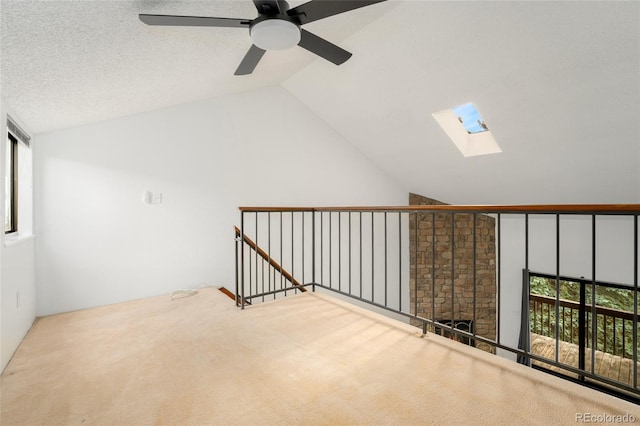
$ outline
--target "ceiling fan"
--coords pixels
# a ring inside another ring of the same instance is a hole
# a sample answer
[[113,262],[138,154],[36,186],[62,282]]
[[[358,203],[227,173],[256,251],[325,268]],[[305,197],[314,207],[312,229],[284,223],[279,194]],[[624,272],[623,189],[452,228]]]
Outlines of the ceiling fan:
[[371,1],[359,0],[352,1],[342,0],[313,0],[291,9],[285,0],[253,0],[259,14],[256,19],[244,19],[207,17],[140,14],[139,19],[147,25],[164,26],[230,27],[235,28],[248,28],[253,43],[234,74],[239,75],[251,74],[264,54],[268,50],[283,50],[297,45],[337,65],[342,64],[353,55],[349,52],[312,33],[300,27],[305,24],[369,5],[381,2],[386,0],[375,0]]

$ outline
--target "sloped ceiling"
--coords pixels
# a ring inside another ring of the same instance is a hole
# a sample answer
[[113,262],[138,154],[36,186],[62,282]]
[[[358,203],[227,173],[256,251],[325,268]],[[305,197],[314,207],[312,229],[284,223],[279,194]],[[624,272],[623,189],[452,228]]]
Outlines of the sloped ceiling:
[[[412,191],[454,203],[591,203],[640,201],[640,2],[405,2],[353,36],[349,41],[358,47],[358,60],[346,64],[338,75],[314,63],[290,78],[284,85],[380,167]],[[430,114],[472,101],[477,107],[504,152],[487,156],[463,158]],[[323,81],[321,86],[307,83],[312,79]]]
[[[233,76],[234,72],[251,45],[249,31],[241,28],[188,28],[147,26],[138,19],[139,13],[242,18],[252,19],[259,16],[252,0],[124,0],[26,1],[0,0],[2,97],[28,125],[32,132],[41,133],[223,95],[279,84],[316,59],[315,55],[301,48],[271,52],[265,55],[254,73],[248,76]],[[338,44],[393,7],[393,3],[384,3],[308,24],[305,28]],[[289,1],[290,6],[295,7],[305,1]]]
[[[409,190],[453,203],[640,203],[640,2],[482,2],[390,1],[310,24],[304,27],[354,53],[350,60],[339,68],[299,48],[283,52],[269,52],[252,76],[232,76],[250,43],[247,32],[240,29],[146,27],[137,20],[138,13],[242,17],[257,16],[251,1],[156,1],[45,2],[1,0],[2,97],[36,134],[220,95],[281,84],[386,173]],[[464,159],[430,114],[470,101],[475,103],[503,151],[499,154]]]

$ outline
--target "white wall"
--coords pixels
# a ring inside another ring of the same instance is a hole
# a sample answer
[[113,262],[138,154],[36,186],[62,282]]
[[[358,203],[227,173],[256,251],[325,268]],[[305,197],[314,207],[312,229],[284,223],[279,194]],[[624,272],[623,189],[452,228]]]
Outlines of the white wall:
[[[501,307],[500,318],[502,343],[517,348],[521,315],[522,271],[525,267],[525,221],[523,215],[503,215],[501,221]],[[598,216],[596,220],[596,280],[633,286],[634,226],[632,217],[620,216]],[[592,220],[590,216],[576,216],[560,215],[560,264],[559,275],[566,277],[592,279]],[[556,275],[556,218],[552,215],[531,215],[529,219],[529,271]]]
[[[3,305],[2,289],[4,289],[2,275],[4,256],[4,244],[3,241],[0,245],[0,375],[4,370],[6,363],[2,354],[6,345],[4,343],[4,339],[2,335],[2,329],[3,323],[2,318],[3,314],[2,303]],[[0,173],[0,218],[4,219],[5,212],[4,211],[4,195],[5,190],[4,173]],[[1,119],[6,116],[3,112],[5,107],[5,103],[3,100],[0,91],[0,133],[6,132],[6,120]],[[6,144],[6,138],[0,138],[0,164],[4,165],[5,163],[6,147],[2,143]],[[4,170],[4,166],[2,166],[2,170]]]
[[[18,224],[18,235],[7,238],[3,231],[0,235],[0,372],[4,369],[15,351],[35,320],[36,312],[35,257],[35,245],[32,235],[32,206],[33,202],[32,187],[32,166],[31,153],[19,143],[19,158],[18,171],[19,175]],[[5,175],[4,171],[7,133],[6,120],[7,112],[26,132],[28,128],[20,121],[19,116],[9,109],[5,102],[0,102],[0,109],[0,149],[0,162],[3,171],[0,175],[0,200],[4,200],[4,184]],[[4,201],[0,205],[1,213],[0,218],[4,221]]]
[[[190,104],[52,133],[39,135],[35,159],[36,231],[38,314],[43,315],[140,298],[206,283],[234,288],[233,225],[239,224],[238,205],[353,205],[406,203],[406,191],[391,180],[284,89],[274,87],[257,91]],[[144,189],[163,193],[163,204],[154,205],[141,203]]]

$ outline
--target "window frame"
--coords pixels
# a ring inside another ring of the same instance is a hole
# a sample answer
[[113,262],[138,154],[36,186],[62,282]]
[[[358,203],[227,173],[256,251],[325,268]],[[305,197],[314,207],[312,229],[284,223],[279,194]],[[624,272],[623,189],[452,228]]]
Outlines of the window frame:
[[[17,233],[18,231],[18,179],[19,175],[18,166],[18,138],[13,135],[9,132],[7,132],[7,143],[10,147],[9,152],[10,150],[9,158],[6,159],[6,164],[9,166],[5,172],[5,178],[11,181],[10,193],[4,196],[9,198],[11,219],[9,229],[6,228],[6,221],[5,224],[5,235]],[[5,212],[5,220],[7,213],[9,212]]]

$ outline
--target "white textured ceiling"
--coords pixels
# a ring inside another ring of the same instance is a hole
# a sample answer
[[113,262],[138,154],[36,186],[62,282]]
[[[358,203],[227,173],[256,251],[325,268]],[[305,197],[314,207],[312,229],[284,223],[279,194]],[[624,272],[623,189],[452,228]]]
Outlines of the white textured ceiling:
[[[251,76],[233,76],[234,72],[251,44],[248,30],[240,28],[199,28],[153,27],[143,24],[138,18],[139,13],[242,18],[254,18],[258,15],[252,0],[205,1],[201,0],[118,0],[32,1],[0,0],[0,11],[2,96],[34,133],[46,132],[207,98],[279,84],[318,57],[301,48],[267,53]],[[307,29],[337,44],[394,6],[389,3],[365,8],[305,25]],[[295,7],[305,1],[289,1],[290,6]]]
[[[304,27],[354,53],[354,57],[338,68],[300,48],[282,52],[268,52],[252,76],[232,76],[250,44],[247,30],[226,28],[165,28],[144,26],[137,18],[138,13],[176,14],[246,18],[257,16],[251,0],[221,1],[0,1],[2,96],[33,132],[39,133],[269,85],[283,85],[392,178],[411,191],[457,203],[640,202],[640,2],[582,2],[390,1],[309,24]],[[430,114],[470,101],[476,104],[504,153],[464,159]]]

